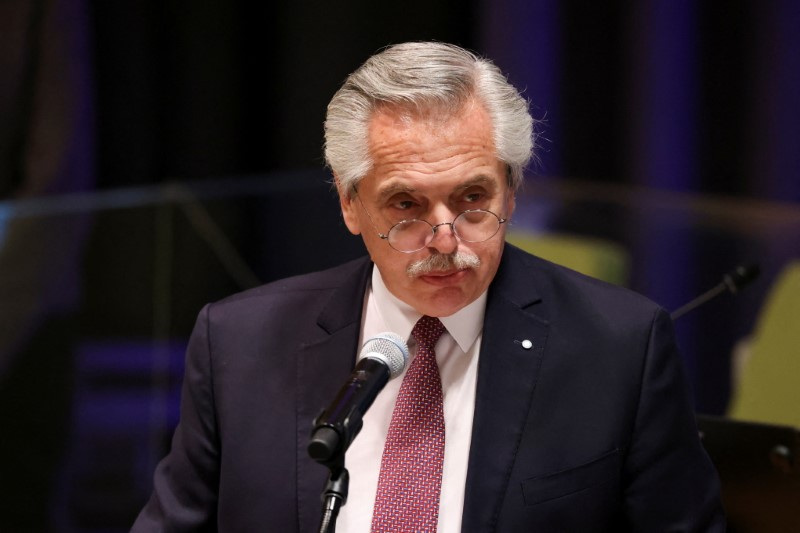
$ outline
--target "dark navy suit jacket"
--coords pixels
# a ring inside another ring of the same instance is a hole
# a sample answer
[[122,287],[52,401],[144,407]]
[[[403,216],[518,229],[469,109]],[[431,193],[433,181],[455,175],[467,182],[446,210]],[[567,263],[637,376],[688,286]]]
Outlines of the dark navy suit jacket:
[[[701,446],[668,314],[648,300],[629,291],[588,278],[506,245],[500,267],[489,289],[479,364],[474,420],[463,511],[463,532],[725,531],[715,470]],[[266,531],[283,533],[317,531],[321,514],[320,496],[328,471],[310,459],[306,451],[313,419],[331,400],[352,369],[357,352],[364,294],[373,264],[366,258],[323,272],[278,281],[207,306],[201,312],[189,344],[180,418],[170,453],[157,468],[153,494],[134,526],[133,531]],[[521,342],[527,338],[534,346],[526,350]]]

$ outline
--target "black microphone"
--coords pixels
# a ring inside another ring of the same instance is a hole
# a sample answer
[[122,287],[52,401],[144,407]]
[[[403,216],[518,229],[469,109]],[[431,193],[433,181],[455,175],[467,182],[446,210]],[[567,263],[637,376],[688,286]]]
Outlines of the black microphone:
[[761,272],[757,265],[740,265],[730,272],[724,275],[722,281],[716,286],[672,312],[670,317],[674,320],[726,291],[735,294],[742,288],[757,278]]
[[364,415],[378,394],[390,379],[400,375],[408,362],[409,354],[406,342],[395,333],[385,332],[367,340],[362,347],[356,367],[329,407],[320,414],[315,421],[308,447],[308,453],[315,460],[324,465],[328,466],[342,460],[344,453],[362,428]]

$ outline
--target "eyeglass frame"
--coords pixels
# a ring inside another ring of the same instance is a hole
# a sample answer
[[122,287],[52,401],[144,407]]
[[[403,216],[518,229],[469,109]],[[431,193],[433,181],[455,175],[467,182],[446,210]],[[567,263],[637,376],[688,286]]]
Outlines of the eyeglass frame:
[[[451,222],[444,222],[436,224],[432,224],[426,220],[417,218],[401,220],[390,227],[386,234],[382,233],[377,227],[370,213],[361,200],[357,188],[353,185],[353,192],[362,208],[367,215],[373,227],[380,239],[385,240],[392,249],[400,253],[413,253],[423,249],[427,246],[426,244],[414,250],[400,250],[394,247],[389,240],[389,235],[393,229],[399,225],[418,221],[426,223],[431,229],[431,234],[434,238],[438,228],[442,226],[450,226],[453,235],[459,242],[475,243],[486,242],[496,235],[499,230],[501,225],[507,222],[508,218],[501,217],[492,211],[487,209],[478,208],[465,210],[457,214]],[[479,212],[491,214],[498,220],[498,228],[493,234],[480,241],[472,241],[466,240],[460,237],[454,226],[457,219],[463,215],[475,212]]]

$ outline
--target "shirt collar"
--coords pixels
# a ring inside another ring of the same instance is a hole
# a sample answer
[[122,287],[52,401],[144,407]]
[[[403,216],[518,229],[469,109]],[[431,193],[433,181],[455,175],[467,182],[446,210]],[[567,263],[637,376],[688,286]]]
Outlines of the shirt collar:
[[[381,315],[386,326],[392,331],[406,339],[410,338],[413,327],[422,315],[409,305],[393,295],[386,286],[376,265],[372,273],[372,292],[378,303],[378,311]],[[448,332],[458,344],[462,351],[467,352],[482,331],[487,295],[485,290],[477,299],[452,315],[439,318]]]

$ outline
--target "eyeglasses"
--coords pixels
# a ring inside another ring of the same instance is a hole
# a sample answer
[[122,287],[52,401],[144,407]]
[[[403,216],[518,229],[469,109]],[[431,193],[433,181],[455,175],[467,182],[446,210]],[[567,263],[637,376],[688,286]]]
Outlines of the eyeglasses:
[[359,196],[359,202],[367,215],[380,238],[387,241],[390,246],[397,251],[404,253],[411,253],[425,248],[433,239],[439,227],[448,225],[457,239],[464,242],[475,243],[487,241],[499,231],[500,225],[507,221],[489,210],[481,209],[466,210],[457,215],[452,222],[433,225],[422,219],[410,219],[401,221],[392,226],[386,234],[380,232]]

